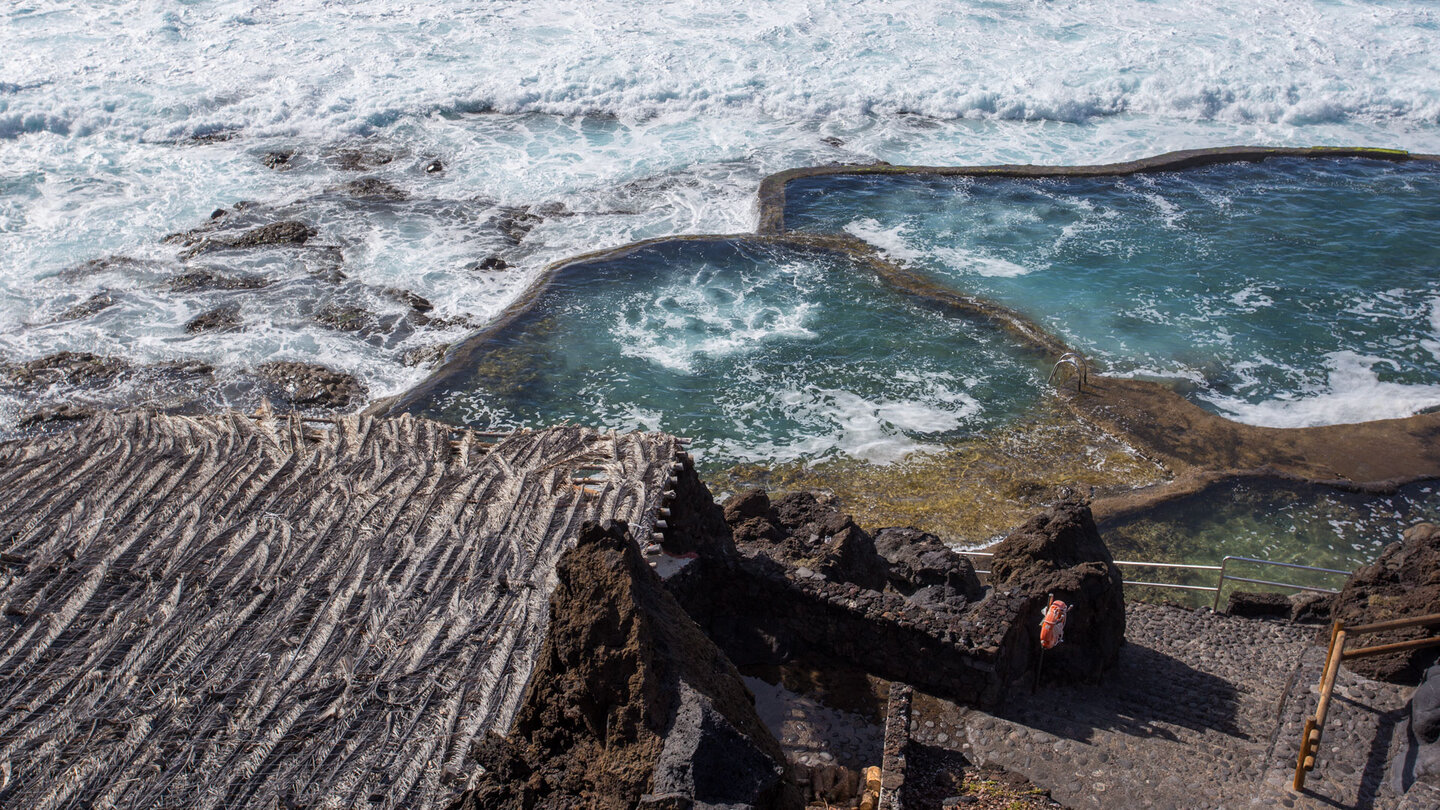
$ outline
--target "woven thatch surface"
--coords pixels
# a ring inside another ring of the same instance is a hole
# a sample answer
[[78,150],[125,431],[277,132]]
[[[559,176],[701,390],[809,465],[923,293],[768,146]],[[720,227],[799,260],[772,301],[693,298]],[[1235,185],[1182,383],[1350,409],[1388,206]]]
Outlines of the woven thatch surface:
[[[344,419],[323,430],[290,418],[185,417],[129,414],[100,416],[56,437],[0,444],[0,783],[2,807],[436,807],[465,788],[469,744],[486,730],[504,731],[512,721],[544,630],[554,562],[588,518],[634,522],[647,537],[677,448],[672,438],[650,435],[611,436],[573,427],[509,436],[492,449],[473,437],[418,418]],[[608,482],[582,492],[570,480],[580,467],[601,467]]]

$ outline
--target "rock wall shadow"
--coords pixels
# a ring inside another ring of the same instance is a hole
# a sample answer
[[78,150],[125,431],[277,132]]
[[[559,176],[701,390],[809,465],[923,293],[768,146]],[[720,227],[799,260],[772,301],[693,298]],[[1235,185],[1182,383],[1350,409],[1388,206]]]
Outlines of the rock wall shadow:
[[1098,684],[1058,684],[1047,682],[1031,695],[1015,695],[995,716],[1059,736],[1083,742],[1090,740],[1097,729],[1147,738],[1179,739],[1167,726],[1202,731],[1218,731],[1231,736],[1249,739],[1237,722],[1237,693],[1233,684],[1153,649],[1131,643],[1121,648],[1119,664]]

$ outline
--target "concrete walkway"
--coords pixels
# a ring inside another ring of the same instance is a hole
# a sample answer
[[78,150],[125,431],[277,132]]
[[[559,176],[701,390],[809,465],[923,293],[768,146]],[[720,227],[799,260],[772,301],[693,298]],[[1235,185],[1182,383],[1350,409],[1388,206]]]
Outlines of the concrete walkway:
[[1127,609],[1127,639],[1118,668],[1099,686],[1049,686],[1029,699],[1013,699],[994,715],[917,694],[911,735],[918,742],[961,750],[972,762],[1000,766],[1050,790],[1055,799],[1074,808],[1395,808],[1401,800],[1380,787],[1410,689],[1364,679],[1342,670],[1318,764],[1301,795],[1289,790],[1304,717],[1314,711],[1324,650],[1313,643],[1324,627],[1245,619],[1163,606],[1132,604]]

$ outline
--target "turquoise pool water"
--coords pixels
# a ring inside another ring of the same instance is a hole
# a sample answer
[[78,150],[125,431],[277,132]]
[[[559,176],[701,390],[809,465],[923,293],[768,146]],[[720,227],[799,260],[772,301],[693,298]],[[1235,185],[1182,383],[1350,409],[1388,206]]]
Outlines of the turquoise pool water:
[[[1227,554],[1348,571],[1374,561],[1385,545],[1401,539],[1402,530],[1417,522],[1440,520],[1440,482],[1411,484],[1390,495],[1369,495],[1308,486],[1301,487],[1256,480],[1218,486],[1193,496],[1164,504],[1134,517],[1101,526],[1102,536],[1117,559],[1217,565]],[[1234,563],[1232,573],[1245,577],[1337,588],[1345,577]],[[1130,566],[1123,571],[1126,579],[1214,585],[1215,573],[1191,573]],[[1143,594],[1152,597],[1163,593],[1146,587]],[[1178,591],[1165,590],[1162,595],[1175,599]],[[1252,585],[1228,586],[1255,590],[1266,590]]]
[[1113,373],[1169,380],[1203,406],[1246,423],[1284,427],[1355,422],[1405,416],[1440,404],[1440,168],[1363,159],[1275,159],[1151,175],[1078,179],[947,178],[930,176],[843,176],[800,179],[787,187],[786,225],[792,230],[851,233],[881,248],[892,258],[957,289],[999,301],[1035,319]]
[[869,268],[832,253],[791,250],[734,240],[668,242],[640,248],[615,258],[563,266],[529,309],[486,341],[463,373],[411,409],[415,412],[480,427],[545,426],[567,420],[603,428],[663,430],[700,439],[699,452],[706,463],[771,462],[846,456],[884,463],[919,448],[973,434],[1007,422],[1026,410],[1044,390],[1045,360],[1022,354],[1007,336],[889,289]]

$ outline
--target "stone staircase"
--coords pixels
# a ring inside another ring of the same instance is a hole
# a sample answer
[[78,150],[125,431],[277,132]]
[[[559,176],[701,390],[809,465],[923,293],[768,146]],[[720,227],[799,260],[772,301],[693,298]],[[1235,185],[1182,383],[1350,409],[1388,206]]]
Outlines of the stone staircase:
[[1002,709],[990,714],[917,693],[911,737],[919,743],[959,749],[972,761],[1002,767],[1050,790],[1055,799],[1073,808],[1396,808],[1402,800],[1380,786],[1411,689],[1368,680],[1342,670],[1318,765],[1301,794],[1290,790],[1301,727],[1314,708],[1325,648],[1314,644],[1323,627],[1233,617],[1166,606],[1131,604],[1127,610],[1127,639],[1118,667],[1099,685],[1047,685],[1032,696],[1012,698]]

